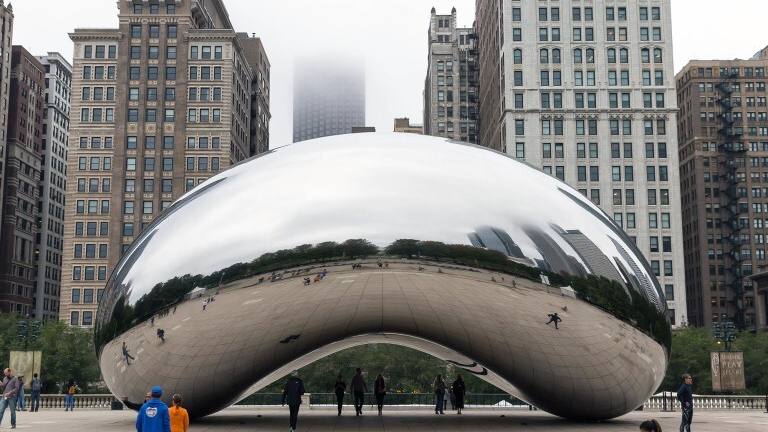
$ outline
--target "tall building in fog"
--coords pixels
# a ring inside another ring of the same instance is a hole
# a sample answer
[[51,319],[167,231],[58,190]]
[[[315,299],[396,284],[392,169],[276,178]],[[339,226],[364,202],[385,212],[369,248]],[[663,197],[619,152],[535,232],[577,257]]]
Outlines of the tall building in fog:
[[677,108],[672,53],[672,36],[670,0],[630,0],[619,2],[612,0],[510,1],[478,0],[476,6],[480,72],[480,144],[496,149],[536,166],[572,186],[599,206],[634,240],[649,262],[665,293],[673,325],[687,323],[677,143]]
[[245,33],[238,33],[239,40],[243,48],[246,59],[253,69],[250,92],[251,104],[250,151],[251,156],[269,151],[269,122],[271,118],[270,107],[270,74],[271,66],[264,47],[259,37],[250,37]]
[[45,83],[45,71],[39,61],[21,46],[13,46],[11,54],[10,83],[8,95],[8,128],[3,179],[4,194],[2,205],[4,214],[0,226],[0,313],[15,313],[25,316],[33,313],[33,296],[35,281],[35,267],[36,235],[38,231],[38,201],[39,195],[38,182],[40,177]]
[[176,199],[208,178],[257,152],[260,146],[253,142],[253,126],[259,124],[258,93],[262,79],[268,78],[266,58],[257,39],[235,33],[223,0],[158,2],[120,0],[118,4],[119,27],[112,29],[76,29],[70,36],[74,43],[70,147],[65,221],[60,319],[73,325],[92,326],[106,280],[122,255],[139,233]]
[[[36,277],[33,301],[33,316],[41,320],[58,319],[59,297],[61,286],[61,273],[64,227],[65,201],[71,98],[72,66],[60,53],[49,53],[44,56],[36,56],[45,69],[45,86],[41,167],[39,183],[38,216],[38,232],[36,237],[35,272]],[[97,178],[85,187],[98,188]]]
[[296,62],[294,69],[293,108],[293,143],[320,137],[352,133],[352,127],[365,127],[365,65],[355,59],[343,59],[330,56],[324,57],[305,58]]
[[680,167],[688,307],[691,324],[710,327],[713,323],[733,322],[739,329],[752,330],[768,327],[765,313],[768,305],[765,294],[757,296],[751,274],[766,271],[766,233],[768,206],[768,94],[766,88],[768,64],[768,47],[747,60],[699,60],[688,62],[676,76],[680,111],[678,123],[680,150]]
[[478,72],[476,40],[474,28],[460,28],[457,24],[455,7],[449,15],[437,15],[435,8],[432,8],[428,36],[428,67],[424,86],[424,107],[423,130],[425,135],[445,137],[474,143],[478,142],[477,130],[478,116],[477,94],[478,90]]

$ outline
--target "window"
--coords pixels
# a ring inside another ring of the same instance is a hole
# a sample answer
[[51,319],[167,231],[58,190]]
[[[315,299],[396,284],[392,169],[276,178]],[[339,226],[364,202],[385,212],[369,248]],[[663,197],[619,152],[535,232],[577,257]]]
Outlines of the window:
[[173,109],[166,109],[165,112],[165,118],[164,118],[166,122],[173,122],[175,117],[175,110]]
[[516,143],[516,157],[519,158],[525,158],[525,144],[523,143]]
[[131,38],[135,38],[136,39],[141,38],[142,26],[140,25],[131,25]]
[[168,25],[167,28],[167,38],[172,38],[170,39],[177,38],[177,34],[178,30],[177,29],[177,25]]
[[155,38],[155,39],[160,37],[160,32],[159,25],[150,25],[149,28],[149,37],[151,38]]
[[164,136],[163,139],[163,149],[173,149],[174,145],[174,136]]
[[166,58],[169,59],[176,59],[177,57],[177,47],[175,46],[167,46],[166,51]]
[[169,81],[173,81],[176,80],[177,74],[176,67],[166,67],[165,70],[165,79]]
[[149,46],[148,54],[148,58],[151,59],[158,59],[159,57],[159,46]]
[[136,109],[130,108],[132,109],[128,109],[128,121],[131,122],[138,122],[138,116],[139,118],[138,109]]

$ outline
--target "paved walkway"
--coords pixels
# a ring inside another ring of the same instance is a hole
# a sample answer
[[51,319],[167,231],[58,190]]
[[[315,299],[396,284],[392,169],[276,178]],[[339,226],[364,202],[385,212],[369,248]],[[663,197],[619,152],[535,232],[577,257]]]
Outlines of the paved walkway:
[[[489,432],[519,430],[536,432],[555,431],[637,432],[639,423],[647,418],[657,418],[665,431],[675,432],[679,425],[679,412],[668,413],[656,412],[634,412],[613,420],[601,423],[580,423],[570,422],[544,413],[514,410],[480,411],[469,410],[460,416],[452,412],[441,416],[425,411],[397,411],[387,412],[380,417],[366,411],[362,417],[353,417],[350,409],[341,417],[337,417],[335,412],[326,410],[300,411],[298,425],[298,432],[400,432],[423,431],[456,432]],[[60,410],[45,410],[37,413],[19,412],[17,418],[17,429],[38,432],[76,431],[81,432],[134,432],[136,413],[132,411],[80,410],[73,412],[64,412]],[[190,427],[190,432],[263,432],[288,431],[288,409],[281,410],[261,410],[257,412],[249,409],[231,408],[194,423]],[[695,413],[693,427],[696,432],[763,432],[768,430],[768,414],[761,411],[700,411]],[[7,430],[10,426],[7,411],[0,428]]]

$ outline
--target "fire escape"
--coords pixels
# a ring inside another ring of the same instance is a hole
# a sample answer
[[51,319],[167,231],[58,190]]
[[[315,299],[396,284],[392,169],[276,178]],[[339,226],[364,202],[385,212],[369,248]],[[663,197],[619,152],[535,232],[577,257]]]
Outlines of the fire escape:
[[740,205],[739,199],[747,200],[744,170],[744,157],[746,150],[742,140],[743,130],[740,117],[734,116],[733,111],[738,104],[732,97],[732,84],[738,77],[738,73],[721,72],[721,80],[716,86],[718,93],[717,103],[720,107],[718,137],[718,156],[720,180],[725,202],[721,207],[723,237],[725,246],[724,256],[725,282],[727,293],[731,296],[728,302],[732,307],[727,310],[734,313],[725,319],[720,315],[720,321],[732,321],[740,330],[745,327],[744,317],[743,286],[742,257],[740,251],[742,245],[741,230],[749,231],[749,224],[742,225],[741,214],[748,211],[748,205],[744,203]]

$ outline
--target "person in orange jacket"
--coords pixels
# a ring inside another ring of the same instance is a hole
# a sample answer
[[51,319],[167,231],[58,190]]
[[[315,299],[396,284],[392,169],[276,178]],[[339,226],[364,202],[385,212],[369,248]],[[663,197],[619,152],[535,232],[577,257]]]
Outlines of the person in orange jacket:
[[178,394],[174,394],[172,400],[174,405],[169,409],[171,429],[171,432],[187,432],[189,425],[189,417],[186,409],[182,408],[183,398]]

